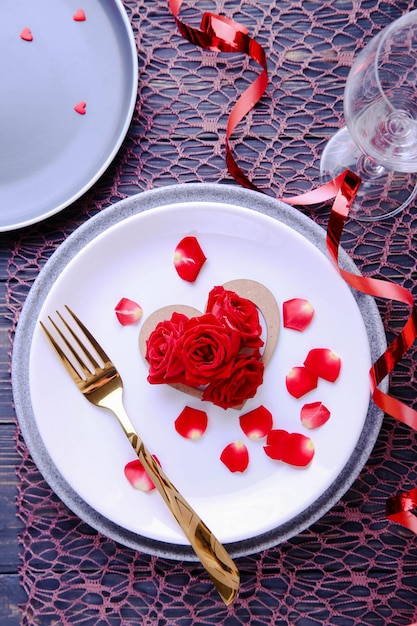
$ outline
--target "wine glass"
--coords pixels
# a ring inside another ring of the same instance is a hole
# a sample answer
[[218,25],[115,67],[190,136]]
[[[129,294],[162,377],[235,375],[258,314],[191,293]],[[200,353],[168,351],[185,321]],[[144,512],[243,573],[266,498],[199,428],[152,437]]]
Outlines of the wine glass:
[[417,193],[417,10],[413,10],[390,24],[368,43],[357,56],[347,78],[344,96],[344,114],[346,125],[333,136],[326,146],[321,159],[320,172],[322,183],[331,180],[348,168],[361,178],[362,182],[350,212],[356,219],[365,221],[385,219],[398,213],[412,201]]

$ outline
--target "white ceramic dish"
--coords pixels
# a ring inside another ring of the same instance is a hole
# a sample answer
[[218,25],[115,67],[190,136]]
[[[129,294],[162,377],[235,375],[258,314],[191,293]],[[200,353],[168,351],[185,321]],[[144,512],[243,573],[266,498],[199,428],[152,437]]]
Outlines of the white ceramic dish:
[[[21,0],[3,0],[1,5],[2,17],[0,21],[0,71],[3,93],[0,103],[0,231],[7,231],[33,224],[65,208],[88,190],[107,168],[115,156],[127,132],[136,102],[138,78],[137,50],[130,24],[121,0],[98,0],[84,4],[85,21],[74,20],[80,5],[74,0],[40,0],[36,2]],[[84,116],[73,110],[81,101],[87,103]],[[33,39],[29,41],[20,37],[24,29],[30,29]]]
[[[181,532],[157,493],[144,494],[133,489],[123,476],[123,466],[135,457],[114,417],[86,402],[55,357],[37,322],[68,303],[92,330],[116,364],[124,379],[127,411],[150,449],[157,455],[168,475],[222,542],[229,544],[232,554],[250,553],[295,534],[330,507],[356,476],[370,452],[378,432],[381,417],[369,403],[369,369],[373,358],[369,345],[369,331],[376,349],[384,347],[384,335],[372,299],[357,301],[332,264],[316,246],[324,233],[292,208],[245,190],[207,185],[188,185],[141,194],[115,205],[80,228],[57,251],[41,273],[28,298],[17,332],[13,359],[14,387],[17,411],[29,448],[48,481],[69,506],[94,526],[129,545],[177,558],[192,558]],[[163,305],[182,303],[203,310],[209,289],[216,285],[239,277],[260,281],[274,293],[279,305],[293,297],[309,298],[315,309],[314,323],[303,334],[281,328],[278,346],[257,395],[241,411],[220,409],[165,386],[151,386],[146,382],[147,368],[136,346],[140,326],[121,327],[117,321],[113,309],[123,295],[141,303],[145,317]],[[262,404],[272,412],[276,427],[311,435],[317,450],[312,464],[301,470],[266,458],[260,442],[246,441],[251,458],[248,470],[243,474],[231,474],[218,459],[225,444],[244,438],[237,415]],[[301,365],[309,349],[328,346],[342,357],[342,373],[334,385],[321,380],[317,388],[298,401],[285,390],[285,374],[295,365]],[[179,280],[172,263],[173,248],[185,234],[196,234],[208,259],[195,284]],[[205,409],[209,417],[209,431],[198,441],[185,441],[174,431],[174,420],[186,404]],[[299,411],[304,402],[323,401],[332,412],[329,422],[318,430],[308,431],[300,424]],[[267,214],[274,210],[277,220]]]

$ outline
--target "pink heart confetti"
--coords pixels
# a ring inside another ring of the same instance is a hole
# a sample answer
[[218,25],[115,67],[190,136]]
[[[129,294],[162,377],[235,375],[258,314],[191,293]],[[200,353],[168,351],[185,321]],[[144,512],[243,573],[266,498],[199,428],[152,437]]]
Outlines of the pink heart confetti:
[[85,13],[83,9],[79,8],[75,13],[73,16],[73,20],[81,22],[81,21],[85,21],[86,19]]
[[86,102],[82,101],[81,101],[74,106],[74,110],[79,114],[81,115],[85,115],[86,111]]
[[31,31],[30,28],[26,27],[21,31],[20,35],[21,39],[25,40],[26,41],[31,41],[33,40],[33,36]]

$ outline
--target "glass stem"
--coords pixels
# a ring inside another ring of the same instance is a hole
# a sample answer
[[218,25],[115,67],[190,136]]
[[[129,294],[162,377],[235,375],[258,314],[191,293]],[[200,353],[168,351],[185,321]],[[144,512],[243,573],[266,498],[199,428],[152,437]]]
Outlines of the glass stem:
[[373,178],[377,178],[383,175],[386,171],[385,167],[379,164],[375,161],[365,155],[359,156],[358,165],[358,171],[359,175],[364,174],[368,177]]

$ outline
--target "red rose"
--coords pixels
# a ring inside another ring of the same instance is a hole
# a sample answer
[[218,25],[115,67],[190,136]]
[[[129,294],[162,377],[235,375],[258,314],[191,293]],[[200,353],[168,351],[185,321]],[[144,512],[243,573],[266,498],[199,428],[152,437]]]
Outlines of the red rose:
[[230,377],[226,379],[213,382],[207,386],[203,393],[202,399],[213,402],[212,403],[225,409],[238,406],[248,399],[254,397],[259,386],[263,381],[264,365],[260,358],[259,351],[249,354],[238,354],[235,359]]
[[185,383],[194,387],[201,386],[213,380],[226,378],[231,375],[235,358],[240,348],[240,337],[238,332],[225,326],[210,313],[189,319],[184,325],[181,347],[181,354],[185,369]]
[[262,346],[263,342],[261,338],[262,330],[259,320],[258,310],[255,304],[249,300],[241,297],[233,291],[224,289],[222,286],[217,286],[210,291],[207,304],[206,311],[212,313],[216,318],[232,328],[238,330],[241,335],[242,344],[247,347],[258,348]]
[[174,312],[169,320],[165,320],[157,324],[147,340],[146,345],[147,347],[146,358],[149,363],[149,370],[148,381],[152,384],[183,382],[184,366],[181,357],[180,343],[183,330],[185,324],[188,320],[187,316]]

